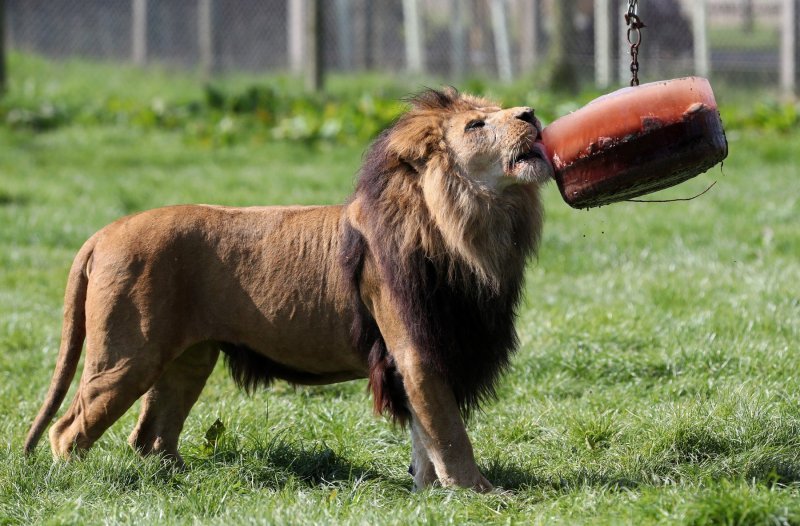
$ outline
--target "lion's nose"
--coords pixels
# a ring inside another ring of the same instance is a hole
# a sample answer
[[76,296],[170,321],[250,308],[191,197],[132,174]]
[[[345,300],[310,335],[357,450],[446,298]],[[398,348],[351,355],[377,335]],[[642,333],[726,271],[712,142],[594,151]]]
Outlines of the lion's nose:
[[529,107],[522,107],[524,108],[519,108],[515,116],[516,118],[533,125],[535,125],[534,110]]

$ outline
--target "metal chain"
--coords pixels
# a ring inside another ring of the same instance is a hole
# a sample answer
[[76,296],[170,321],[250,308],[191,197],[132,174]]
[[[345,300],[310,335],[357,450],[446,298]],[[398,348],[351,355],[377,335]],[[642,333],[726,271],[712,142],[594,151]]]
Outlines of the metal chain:
[[639,81],[638,74],[639,70],[638,55],[639,47],[642,40],[641,29],[646,27],[638,15],[638,0],[629,0],[628,10],[624,17],[625,21],[628,26],[627,33],[627,41],[630,46],[631,64],[630,69],[632,76],[630,86],[639,86]]

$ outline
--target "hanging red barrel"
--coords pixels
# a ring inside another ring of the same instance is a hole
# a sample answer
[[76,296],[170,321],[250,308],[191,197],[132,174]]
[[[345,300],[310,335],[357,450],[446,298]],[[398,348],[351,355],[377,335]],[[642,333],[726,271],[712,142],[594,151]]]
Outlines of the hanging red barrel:
[[563,198],[571,207],[590,208],[632,198],[675,185],[704,172],[727,157],[727,143],[713,92],[708,81],[699,77],[688,77],[623,88],[593,101],[578,110],[555,121],[544,129],[542,138],[555,169],[556,179]]

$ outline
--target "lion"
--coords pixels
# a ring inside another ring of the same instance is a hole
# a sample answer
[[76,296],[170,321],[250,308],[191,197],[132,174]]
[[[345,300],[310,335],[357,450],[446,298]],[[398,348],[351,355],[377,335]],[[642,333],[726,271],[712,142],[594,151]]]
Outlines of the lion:
[[375,140],[365,155],[352,197],[344,205],[234,208],[208,205],[170,206],[121,218],[91,236],[74,258],[66,287],[62,338],[55,369],[45,401],[26,438],[25,453],[31,453],[63,401],[75,374],[85,340],[84,368],[72,404],[48,431],[54,457],[64,459],[84,452],[141,397],[141,415],[128,441],[141,455],[158,454],[179,463],[178,435],[222,352],[235,382],[249,392],[276,379],[313,386],[367,377],[376,410],[411,428],[413,486],[420,489],[435,483],[489,491],[493,485],[480,473],[465,427],[465,418],[490,395],[517,344],[514,322],[526,263],[537,250],[543,221],[539,190],[554,174],[540,139],[542,127],[529,106],[503,109],[491,101],[449,89],[424,91],[408,100],[410,108]]

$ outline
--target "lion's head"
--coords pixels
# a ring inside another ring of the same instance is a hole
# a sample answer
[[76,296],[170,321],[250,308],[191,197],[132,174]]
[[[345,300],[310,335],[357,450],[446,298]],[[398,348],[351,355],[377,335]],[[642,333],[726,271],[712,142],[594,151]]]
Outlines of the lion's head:
[[[514,313],[519,300],[525,264],[538,245],[542,221],[539,186],[553,177],[553,171],[539,139],[541,127],[528,106],[504,109],[487,100],[449,90],[428,90],[410,99],[410,109],[378,137],[366,154],[352,202],[348,206],[349,238],[343,245],[343,260],[357,284],[362,261],[371,258],[399,305],[416,345],[430,366],[448,379],[462,408],[467,410],[493,391],[493,383],[515,346]],[[393,379],[393,367],[376,330],[368,330],[372,323],[363,311],[354,331],[370,356],[371,381],[377,408],[403,418],[404,404]]]
[[[388,132],[388,150],[399,158],[413,166],[424,176],[434,171],[445,171],[462,178],[477,190],[491,192],[501,192],[511,184],[542,183],[551,178],[553,173],[540,139],[542,128],[531,107],[500,108],[497,104],[482,98],[459,94],[451,88],[445,91],[428,90],[409,100],[413,106]],[[430,182],[423,177],[423,185]]]
[[460,94],[451,88],[443,91],[427,90],[410,99],[411,109],[377,139],[366,157],[356,191],[356,211],[373,217],[353,218],[366,229],[385,235],[391,232],[400,254],[420,249],[430,258],[445,265],[452,271],[462,266],[490,288],[499,289],[510,270],[515,277],[520,265],[509,265],[508,257],[511,253],[526,256],[537,244],[541,225],[541,209],[538,197],[539,186],[552,178],[553,170],[540,140],[541,126],[530,107],[503,109],[486,99]]

